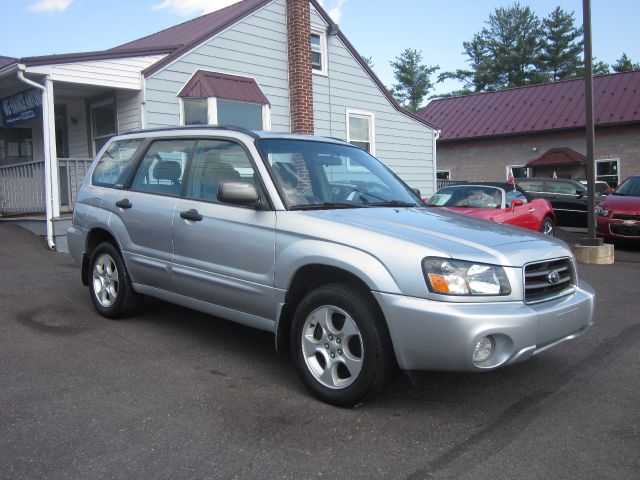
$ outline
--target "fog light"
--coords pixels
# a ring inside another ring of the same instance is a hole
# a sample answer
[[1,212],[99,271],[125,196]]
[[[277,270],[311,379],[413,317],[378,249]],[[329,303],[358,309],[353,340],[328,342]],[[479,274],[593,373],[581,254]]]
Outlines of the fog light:
[[491,337],[485,336],[478,340],[474,348],[472,359],[474,363],[480,363],[490,358],[493,353],[494,347],[494,343]]

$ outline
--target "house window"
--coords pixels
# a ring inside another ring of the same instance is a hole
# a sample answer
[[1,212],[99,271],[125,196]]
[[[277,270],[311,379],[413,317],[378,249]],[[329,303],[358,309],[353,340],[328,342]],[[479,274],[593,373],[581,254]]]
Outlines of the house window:
[[512,173],[514,179],[521,178],[527,178],[529,169],[526,165],[506,165],[506,174],[505,178],[508,180],[510,171]]
[[353,110],[347,110],[347,141],[350,143],[359,147],[373,155],[375,155],[375,134],[374,117],[373,113]]
[[185,98],[183,101],[183,125],[206,125],[209,123],[208,116],[208,100],[205,98]]
[[450,180],[451,178],[451,174],[450,170],[437,170],[436,174],[437,180]]
[[615,188],[620,182],[620,176],[619,159],[604,159],[600,160],[596,160],[596,180],[601,180],[607,182],[611,188]]
[[116,112],[114,99],[109,99],[104,101],[94,103],[90,106],[92,139],[94,155],[104,146],[111,137],[117,134],[116,121]]
[[326,32],[318,31],[312,31],[310,39],[311,39],[311,60],[313,72],[318,74],[327,75],[327,43]]
[[215,98],[182,98],[182,125],[220,125],[233,126],[245,128],[252,130],[261,130],[270,128],[269,121],[269,106],[255,103],[235,101]]

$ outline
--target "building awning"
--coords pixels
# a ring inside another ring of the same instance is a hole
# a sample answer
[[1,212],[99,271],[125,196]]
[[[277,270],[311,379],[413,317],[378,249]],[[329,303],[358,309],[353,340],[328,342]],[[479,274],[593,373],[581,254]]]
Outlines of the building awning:
[[225,74],[214,72],[198,70],[180,92],[179,97],[187,97],[204,98],[213,97],[222,99],[262,104],[269,104],[268,99],[263,93],[255,80],[251,78]]
[[528,163],[526,167],[564,166],[577,165],[585,165],[585,156],[567,147],[555,148],[549,150],[536,159]]

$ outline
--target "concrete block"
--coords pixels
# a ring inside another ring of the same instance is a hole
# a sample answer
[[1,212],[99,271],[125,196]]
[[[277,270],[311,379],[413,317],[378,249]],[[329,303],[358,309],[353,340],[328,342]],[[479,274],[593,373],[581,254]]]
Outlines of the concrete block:
[[577,261],[581,263],[605,265],[614,263],[614,245],[604,243],[606,244],[595,246],[587,246],[578,244],[574,245],[574,249]]

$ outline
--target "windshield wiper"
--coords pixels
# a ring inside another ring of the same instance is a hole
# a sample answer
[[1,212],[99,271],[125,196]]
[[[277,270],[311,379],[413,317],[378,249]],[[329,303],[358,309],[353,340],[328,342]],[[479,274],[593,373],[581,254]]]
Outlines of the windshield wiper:
[[322,202],[324,203],[317,204],[295,205],[290,207],[290,210],[311,210],[334,209],[362,208],[370,206],[363,204],[358,204],[342,202]]
[[407,202],[396,200],[385,200],[387,201],[375,202],[371,202],[367,203],[367,206],[372,207],[376,207],[380,206],[387,207],[385,206],[394,207],[415,207],[422,206],[415,203]]

